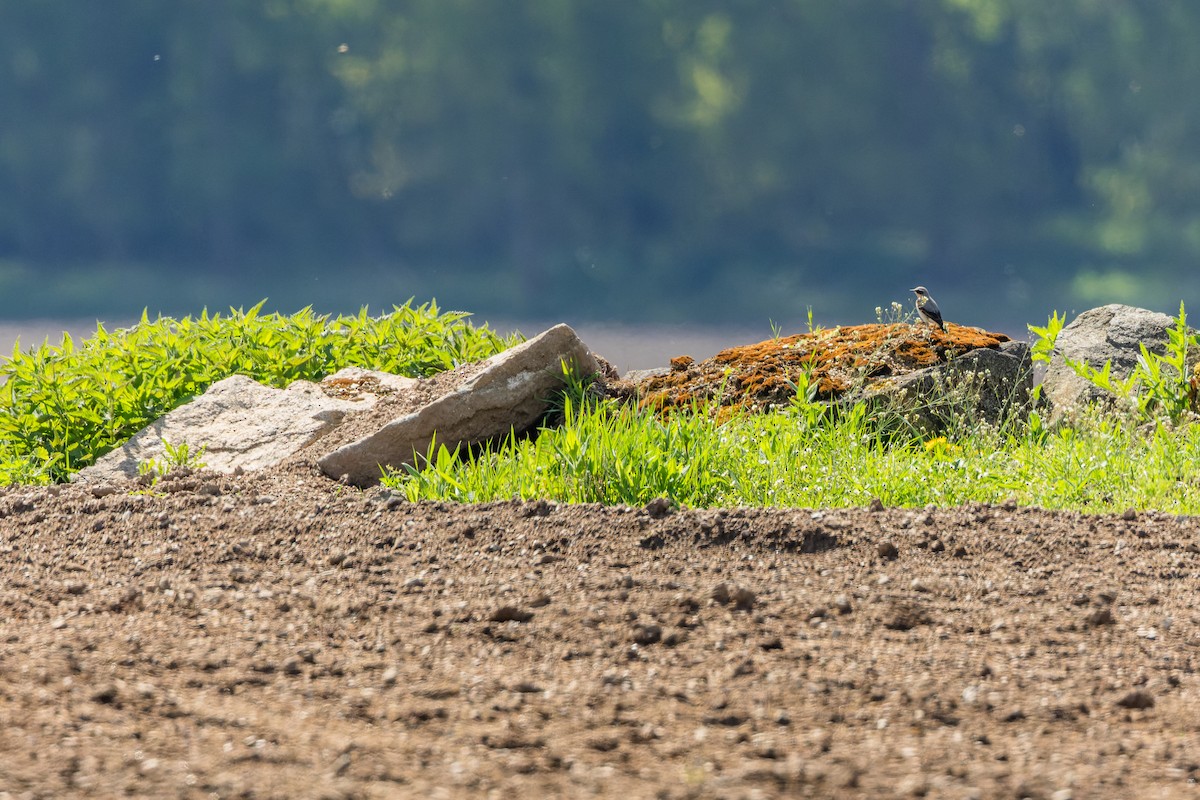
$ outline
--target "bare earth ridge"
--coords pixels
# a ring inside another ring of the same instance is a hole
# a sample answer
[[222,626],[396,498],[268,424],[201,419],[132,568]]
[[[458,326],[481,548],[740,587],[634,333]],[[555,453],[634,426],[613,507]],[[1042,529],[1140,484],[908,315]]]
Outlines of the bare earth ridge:
[[102,498],[81,487],[0,489],[0,797],[696,797],[1194,797],[1200,772],[1200,611],[1200,525],[1196,520],[1149,513],[1099,517],[1016,508],[668,511],[662,503],[634,509],[529,502],[465,506],[407,503],[379,488],[361,492],[294,469],[255,477],[182,476],[139,495],[134,483]]

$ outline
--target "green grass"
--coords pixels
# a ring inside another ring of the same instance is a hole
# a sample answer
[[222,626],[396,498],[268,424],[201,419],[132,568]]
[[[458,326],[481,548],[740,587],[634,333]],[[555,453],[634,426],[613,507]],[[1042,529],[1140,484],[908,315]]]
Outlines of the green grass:
[[237,373],[279,388],[299,379],[317,380],[346,366],[360,366],[410,376],[425,376],[493,355],[517,342],[467,323],[468,313],[440,311],[435,302],[414,306],[411,301],[375,318],[364,309],[358,315],[331,317],[305,309],[293,315],[260,314],[262,303],[247,311],[232,309],[228,315],[202,313],[199,317],[147,319],[130,328],[110,331],[99,325],[95,335],[77,344],[67,335],[58,346],[47,343],[24,352],[17,349],[0,367],[0,455],[0,484],[61,482],[165,413],[204,392],[211,384]]
[[596,405],[578,410],[569,403],[563,427],[543,430],[534,440],[511,437],[494,451],[466,460],[438,444],[420,466],[389,475],[384,481],[410,498],[476,502],[513,498],[639,505],[660,496],[687,507],[748,506],[842,507],[867,505],[874,497],[891,506],[955,505],[970,502],[998,503],[1014,498],[1019,504],[1097,512],[1149,507],[1175,513],[1200,512],[1200,430],[1193,426],[1145,432],[1133,425],[1097,417],[1082,426],[1047,434],[1012,435],[983,429],[954,441],[939,437],[926,441],[885,433],[862,411],[812,426],[794,413],[736,417],[720,425],[707,413],[679,415],[664,420],[651,413]]

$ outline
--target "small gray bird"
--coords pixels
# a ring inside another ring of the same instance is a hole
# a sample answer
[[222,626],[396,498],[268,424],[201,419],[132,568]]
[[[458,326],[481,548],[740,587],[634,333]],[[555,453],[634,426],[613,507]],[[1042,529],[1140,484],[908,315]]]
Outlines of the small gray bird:
[[916,309],[921,320],[929,325],[937,327],[945,333],[946,329],[939,307],[923,285],[910,289],[916,296]]

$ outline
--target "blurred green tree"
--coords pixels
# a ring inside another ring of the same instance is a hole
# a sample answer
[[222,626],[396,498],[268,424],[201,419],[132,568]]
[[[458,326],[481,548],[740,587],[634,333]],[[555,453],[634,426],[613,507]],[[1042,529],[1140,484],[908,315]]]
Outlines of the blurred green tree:
[[959,308],[985,296],[987,307],[1026,308],[1031,287],[1067,302],[1170,299],[1197,286],[1186,267],[1200,254],[1200,109],[1188,90],[1200,73],[1200,7],[1089,0],[784,0],[768,3],[691,0],[510,4],[439,0],[113,1],[99,5],[43,0],[0,5],[0,186],[0,312],[27,309],[39,272],[102,264],[151,264],[170,275],[203,272],[231,283],[260,273],[295,286],[299,273],[341,270],[347,284],[364,264],[368,283],[389,268],[413,291],[444,290],[516,313],[545,313],[568,304],[598,316],[764,317],[779,308],[857,292],[862,285],[905,287],[914,272]]

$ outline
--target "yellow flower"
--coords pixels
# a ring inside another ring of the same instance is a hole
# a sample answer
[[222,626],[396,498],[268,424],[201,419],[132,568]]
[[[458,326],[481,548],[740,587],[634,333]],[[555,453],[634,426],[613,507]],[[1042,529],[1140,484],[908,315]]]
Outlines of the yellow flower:
[[942,458],[957,454],[961,450],[958,446],[949,442],[946,437],[942,436],[931,439],[924,444],[927,453],[933,456]]

